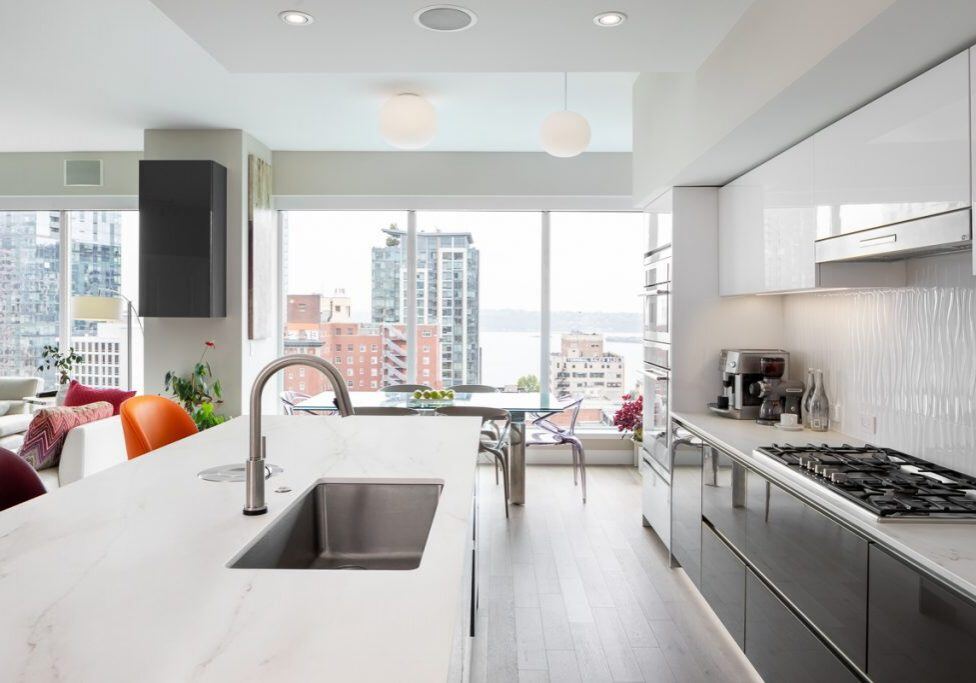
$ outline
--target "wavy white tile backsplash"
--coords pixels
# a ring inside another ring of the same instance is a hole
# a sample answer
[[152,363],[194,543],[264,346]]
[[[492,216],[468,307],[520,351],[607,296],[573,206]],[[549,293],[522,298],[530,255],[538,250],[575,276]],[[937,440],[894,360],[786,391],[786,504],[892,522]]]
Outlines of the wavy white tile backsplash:
[[[908,261],[909,286],[904,288],[842,291],[783,297],[785,348],[791,351],[793,378],[804,379],[807,367],[823,368],[830,401],[840,409],[839,431],[870,442],[902,450],[967,473],[976,474],[976,278],[972,273],[972,258],[969,252]],[[861,419],[876,417],[877,431],[873,435]]]

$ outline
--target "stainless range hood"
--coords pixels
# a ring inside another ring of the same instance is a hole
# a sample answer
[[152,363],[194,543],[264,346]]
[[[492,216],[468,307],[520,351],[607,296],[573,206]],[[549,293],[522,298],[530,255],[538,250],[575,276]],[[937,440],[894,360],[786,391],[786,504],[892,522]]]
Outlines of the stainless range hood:
[[852,261],[888,261],[970,249],[972,236],[970,207],[935,215],[820,239],[815,242],[815,259],[817,263]]

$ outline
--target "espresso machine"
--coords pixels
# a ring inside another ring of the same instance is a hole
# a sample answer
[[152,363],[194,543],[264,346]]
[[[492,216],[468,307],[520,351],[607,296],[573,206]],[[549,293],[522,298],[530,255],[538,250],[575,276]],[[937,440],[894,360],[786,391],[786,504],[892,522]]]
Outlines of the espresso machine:
[[[759,419],[767,397],[752,393],[749,388],[758,382],[775,380],[782,384],[782,377],[788,373],[789,353],[780,349],[726,349],[721,351],[719,367],[722,378],[722,394],[718,396],[716,402],[707,404],[712,412],[734,419]],[[780,406],[780,412],[776,412],[776,421],[782,411],[782,401],[770,399],[767,414],[775,412],[775,405]],[[771,374],[767,376],[763,369],[763,359],[766,359],[765,370]],[[777,377],[772,376],[782,366]],[[769,384],[768,389],[773,391],[773,385]],[[797,413],[800,408],[797,402]]]
[[800,418],[800,406],[804,388],[804,382],[783,380],[788,359],[778,355],[763,355],[760,359],[760,371],[763,377],[749,386],[750,395],[762,400],[756,422],[760,424],[774,425],[780,422],[780,416],[784,413],[791,413],[797,416],[797,422]]

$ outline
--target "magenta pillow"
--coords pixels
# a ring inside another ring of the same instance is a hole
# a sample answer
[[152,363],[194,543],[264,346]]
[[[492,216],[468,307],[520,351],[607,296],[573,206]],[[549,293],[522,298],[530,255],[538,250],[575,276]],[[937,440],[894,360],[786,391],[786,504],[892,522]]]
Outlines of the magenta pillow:
[[29,425],[18,455],[30,464],[36,471],[58,465],[64,441],[69,430],[77,426],[112,416],[112,405],[107,402],[99,402],[76,407],[55,407],[41,409],[36,413]]
[[102,401],[110,403],[113,408],[113,415],[118,415],[121,403],[135,395],[136,391],[127,391],[111,388],[95,388],[84,385],[75,380],[71,380],[65,398],[64,407],[71,407],[81,406]]

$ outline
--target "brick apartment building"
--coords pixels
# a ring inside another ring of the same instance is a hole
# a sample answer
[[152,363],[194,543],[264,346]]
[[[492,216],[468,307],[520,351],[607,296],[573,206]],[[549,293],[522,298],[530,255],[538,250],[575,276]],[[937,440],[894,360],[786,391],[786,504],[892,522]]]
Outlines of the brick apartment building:
[[[352,391],[374,391],[393,384],[407,383],[406,351],[407,345],[405,324],[352,322],[350,299],[339,293],[331,297],[314,294],[288,296],[288,313],[284,344],[286,353],[305,353],[319,356],[336,366]],[[417,382],[441,388],[439,336],[436,325],[417,325],[415,344],[417,351]],[[285,369],[284,388],[312,395],[329,389],[325,378],[314,369],[299,366]]]

